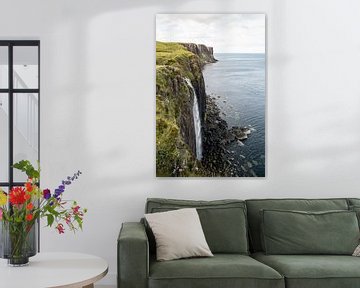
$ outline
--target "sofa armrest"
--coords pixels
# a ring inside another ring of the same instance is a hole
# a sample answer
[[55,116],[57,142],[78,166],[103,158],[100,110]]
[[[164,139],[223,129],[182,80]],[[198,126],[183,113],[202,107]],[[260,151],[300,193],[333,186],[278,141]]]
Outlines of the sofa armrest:
[[146,288],[148,285],[149,263],[149,247],[148,240],[144,225],[140,223],[136,223],[123,223],[119,235],[117,244],[118,270],[118,288]]

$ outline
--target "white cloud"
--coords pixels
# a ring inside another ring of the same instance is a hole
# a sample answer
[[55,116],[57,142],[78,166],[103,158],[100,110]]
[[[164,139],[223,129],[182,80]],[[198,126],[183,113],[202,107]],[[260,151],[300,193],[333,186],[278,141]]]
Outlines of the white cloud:
[[168,42],[189,42],[206,45],[214,48],[214,53],[265,53],[265,14],[158,14],[156,17],[156,40]]

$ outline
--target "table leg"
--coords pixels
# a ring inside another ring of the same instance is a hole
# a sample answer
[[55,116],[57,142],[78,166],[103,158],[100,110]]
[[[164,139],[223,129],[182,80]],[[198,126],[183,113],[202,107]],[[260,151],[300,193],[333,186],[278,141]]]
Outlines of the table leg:
[[90,284],[86,286],[83,286],[83,288],[94,288],[94,284]]

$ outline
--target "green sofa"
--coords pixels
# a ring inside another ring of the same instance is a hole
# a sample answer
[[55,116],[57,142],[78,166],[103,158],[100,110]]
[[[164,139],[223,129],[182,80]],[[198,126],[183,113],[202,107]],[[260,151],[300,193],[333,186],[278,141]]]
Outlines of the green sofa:
[[[162,212],[177,209],[191,207],[197,208],[205,236],[214,257],[185,259],[160,262],[155,260],[156,250],[154,236],[143,220],[136,223],[123,223],[118,240],[118,288],[261,288],[355,288],[360,287],[360,257],[354,257],[341,251],[332,255],[308,253],[306,249],[316,249],[312,245],[301,252],[302,247],[296,238],[286,235],[289,239],[278,239],[276,235],[263,235],[264,215],[267,210],[270,215],[267,219],[266,224],[282,219],[279,227],[284,226],[285,231],[299,231],[309,223],[326,223],[342,229],[356,230],[356,241],[358,242],[359,230],[356,216],[360,211],[360,199],[269,199],[201,201],[160,199],[147,199],[145,213]],[[295,255],[270,254],[264,251],[264,244],[267,250],[279,248],[278,243],[284,243],[284,250],[297,248]],[[330,250],[342,245],[344,241],[336,236],[324,244]],[[287,224],[298,217],[305,224],[298,228]],[[288,214],[288,210],[294,211],[293,215],[277,218],[280,210]],[[348,250],[353,249],[354,239],[350,239],[345,245],[349,246]],[[332,217],[336,217],[341,222],[335,223]],[[295,211],[308,211],[304,215]]]

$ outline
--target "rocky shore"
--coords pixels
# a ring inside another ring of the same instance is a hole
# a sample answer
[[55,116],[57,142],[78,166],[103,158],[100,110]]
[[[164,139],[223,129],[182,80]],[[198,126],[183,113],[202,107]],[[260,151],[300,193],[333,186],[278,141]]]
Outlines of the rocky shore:
[[251,177],[256,176],[252,168],[259,163],[247,163],[246,159],[240,155],[237,160],[231,147],[238,146],[244,146],[244,143],[254,129],[247,127],[231,127],[230,130],[227,123],[221,116],[221,112],[214,98],[208,95],[207,98],[207,109],[205,117],[205,121],[203,127],[204,153],[202,164],[210,176],[237,177]]

